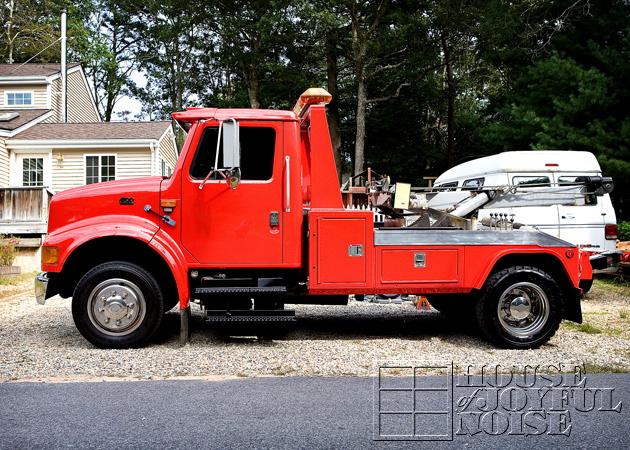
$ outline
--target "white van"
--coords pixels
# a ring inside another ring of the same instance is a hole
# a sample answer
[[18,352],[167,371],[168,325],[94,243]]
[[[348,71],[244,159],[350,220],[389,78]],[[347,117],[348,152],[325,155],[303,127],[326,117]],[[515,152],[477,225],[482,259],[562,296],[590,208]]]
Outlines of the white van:
[[[436,179],[434,186],[442,189],[442,193],[436,195],[429,202],[429,208],[444,209],[445,205],[450,205],[468,196],[470,191],[479,187],[512,185],[521,187],[536,186],[546,186],[553,187],[574,182],[578,176],[602,176],[601,169],[594,155],[588,152],[578,151],[513,151],[476,159],[459,165],[448,170]],[[605,254],[614,254],[616,249],[617,229],[616,216],[608,193],[602,196],[588,195],[585,200],[572,205],[555,204],[546,206],[521,206],[506,208],[498,208],[488,205],[478,210],[478,220],[489,217],[491,213],[507,214],[517,222],[538,227],[541,230],[593,252],[601,252]],[[449,192],[444,192],[444,188],[451,188]]]

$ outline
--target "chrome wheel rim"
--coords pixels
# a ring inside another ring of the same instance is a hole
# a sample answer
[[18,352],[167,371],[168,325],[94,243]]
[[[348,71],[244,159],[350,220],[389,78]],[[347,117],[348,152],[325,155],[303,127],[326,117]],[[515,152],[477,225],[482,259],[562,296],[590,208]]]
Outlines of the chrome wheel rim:
[[93,289],[88,300],[88,315],[92,324],[103,333],[112,336],[122,336],[130,334],[140,326],[146,314],[146,304],[144,296],[138,286],[127,280],[116,278],[104,281]]
[[511,334],[520,338],[525,338],[530,337],[541,331],[547,322],[549,317],[550,309],[549,299],[543,290],[538,285],[527,282],[521,282],[512,285],[505,290],[499,301],[497,309],[498,318],[503,328]]

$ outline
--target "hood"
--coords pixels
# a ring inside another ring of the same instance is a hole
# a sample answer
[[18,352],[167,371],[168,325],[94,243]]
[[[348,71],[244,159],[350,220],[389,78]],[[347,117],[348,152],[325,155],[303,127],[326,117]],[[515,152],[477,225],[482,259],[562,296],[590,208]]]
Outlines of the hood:
[[121,180],[93,184],[70,189],[58,193],[53,196],[49,208],[48,234],[50,235],[60,228],[70,226],[74,223],[82,222],[89,219],[99,220],[102,216],[119,216],[122,222],[125,216],[136,216],[146,218],[158,225],[158,217],[143,210],[145,205],[150,205],[154,210],[158,210],[160,186],[163,177],[156,176]]

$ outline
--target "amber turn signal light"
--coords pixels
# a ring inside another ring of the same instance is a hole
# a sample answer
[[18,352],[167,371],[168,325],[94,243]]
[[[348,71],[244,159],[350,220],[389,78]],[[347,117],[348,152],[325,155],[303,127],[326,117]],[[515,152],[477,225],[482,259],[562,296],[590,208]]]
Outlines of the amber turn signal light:
[[59,261],[59,251],[58,247],[48,247],[44,246],[43,248],[42,246],[41,261],[42,264],[51,265],[57,264]]

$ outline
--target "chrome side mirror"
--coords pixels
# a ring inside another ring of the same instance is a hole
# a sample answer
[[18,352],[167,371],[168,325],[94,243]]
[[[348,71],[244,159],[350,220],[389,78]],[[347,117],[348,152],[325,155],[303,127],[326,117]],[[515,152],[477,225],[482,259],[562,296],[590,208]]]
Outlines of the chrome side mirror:
[[240,148],[239,125],[235,119],[225,119],[223,123],[223,131],[222,135],[223,145],[223,162],[222,166],[225,168],[235,168],[240,166]]

